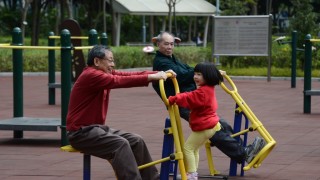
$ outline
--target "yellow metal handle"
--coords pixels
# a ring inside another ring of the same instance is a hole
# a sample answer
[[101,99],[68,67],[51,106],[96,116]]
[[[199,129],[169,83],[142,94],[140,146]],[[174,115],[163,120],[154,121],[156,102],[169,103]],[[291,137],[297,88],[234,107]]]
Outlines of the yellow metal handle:
[[[248,165],[242,169],[246,171],[253,167],[256,168],[260,166],[262,162],[268,155],[274,147],[276,143],[276,142],[267,131],[259,120],[244,101],[237,91],[237,89],[235,85],[229,76],[225,75],[223,75],[224,77],[229,83],[233,90],[228,89],[223,83],[220,83],[221,87],[223,88],[226,93],[230,94],[237,104],[241,110],[246,116],[251,123],[253,129],[258,131],[260,135],[264,138],[267,144],[264,147],[254,158]],[[247,130],[239,131],[241,132],[232,135],[232,136],[236,136],[244,133],[249,131],[248,128]]]
[[237,88],[229,76],[225,74],[225,75],[222,76],[226,79],[233,89],[233,90],[228,89],[222,81],[220,84],[220,85],[224,90],[226,92],[229,94],[231,94],[233,92],[237,92]]
[[[159,85],[161,97],[166,106],[169,106],[169,101],[168,101],[164,87],[164,80],[162,79],[159,80]],[[173,76],[171,73],[167,73],[168,78],[171,78],[174,85],[175,92],[176,94],[180,92],[179,89],[178,83],[176,78],[174,77]]]

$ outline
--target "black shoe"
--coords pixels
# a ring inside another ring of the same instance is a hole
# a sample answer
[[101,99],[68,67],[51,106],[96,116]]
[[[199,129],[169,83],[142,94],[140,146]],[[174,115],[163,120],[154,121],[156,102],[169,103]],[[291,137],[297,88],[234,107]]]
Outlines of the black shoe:
[[256,137],[253,142],[252,144],[251,144],[246,147],[245,146],[246,156],[246,162],[249,163],[254,159],[254,158],[260,151],[265,145],[266,144],[265,140],[259,137]]

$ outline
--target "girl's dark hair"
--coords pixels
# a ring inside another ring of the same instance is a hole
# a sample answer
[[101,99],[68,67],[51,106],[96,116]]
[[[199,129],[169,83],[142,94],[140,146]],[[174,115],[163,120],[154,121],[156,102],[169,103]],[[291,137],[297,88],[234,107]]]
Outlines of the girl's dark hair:
[[206,82],[207,85],[216,86],[214,85],[219,85],[220,82],[223,82],[223,77],[220,72],[213,63],[208,62],[204,62],[196,65],[194,69],[194,72],[198,72],[202,73],[203,77]]
[[101,59],[105,58],[105,55],[106,51],[110,51],[111,53],[111,49],[108,48],[102,45],[95,45],[89,52],[88,54],[87,65],[90,66],[94,65],[94,58],[101,58]]

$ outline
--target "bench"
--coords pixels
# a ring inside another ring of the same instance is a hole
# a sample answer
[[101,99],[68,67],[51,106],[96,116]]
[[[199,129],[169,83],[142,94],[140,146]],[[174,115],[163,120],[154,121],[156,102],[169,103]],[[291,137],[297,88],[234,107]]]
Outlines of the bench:
[[311,89],[309,90],[304,90],[303,93],[303,112],[306,113],[311,113],[311,96],[320,96],[320,90]]
[[320,90],[306,90],[305,93],[305,95],[310,96],[320,96]]
[[0,130],[13,130],[14,132],[14,138],[22,138],[23,136],[23,131],[58,131],[58,127],[61,126],[61,119],[59,118],[43,118],[23,117],[16,117],[8,119],[0,120]]
[[[91,156],[87,154],[83,154],[83,180],[90,180],[91,172]],[[74,148],[70,145],[66,145],[59,148],[61,149],[61,150],[65,152],[74,152],[81,153],[80,151]]]
[[0,123],[0,130],[5,130],[24,131],[57,131],[59,126],[61,125],[61,119],[59,118],[43,118],[23,117],[16,117],[14,118],[1,120]]

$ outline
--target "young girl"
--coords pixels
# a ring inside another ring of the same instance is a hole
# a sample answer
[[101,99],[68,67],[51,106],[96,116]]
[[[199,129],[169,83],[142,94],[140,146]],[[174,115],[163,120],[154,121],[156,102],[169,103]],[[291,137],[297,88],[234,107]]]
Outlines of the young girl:
[[200,63],[195,66],[194,71],[194,80],[196,84],[197,88],[196,90],[189,92],[180,93],[174,96],[170,96],[168,99],[170,104],[174,104],[175,103],[179,106],[187,108],[191,110],[189,122],[189,125],[192,131],[192,132],[186,141],[184,147],[184,156],[186,161],[187,173],[188,180],[197,180],[198,178],[197,170],[199,161],[199,150],[202,145],[218,131],[221,129],[218,116],[216,112],[218,106],[215,94],[215,86],[223,81],[223,77],[220,72],[213,63]]

